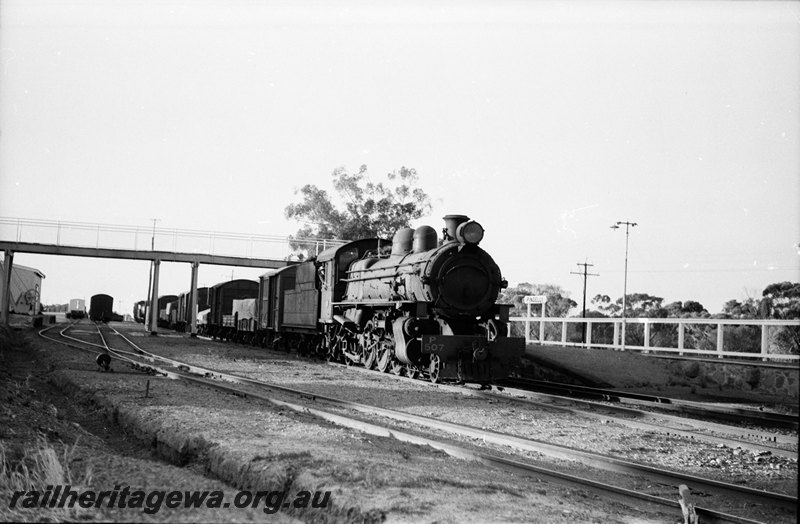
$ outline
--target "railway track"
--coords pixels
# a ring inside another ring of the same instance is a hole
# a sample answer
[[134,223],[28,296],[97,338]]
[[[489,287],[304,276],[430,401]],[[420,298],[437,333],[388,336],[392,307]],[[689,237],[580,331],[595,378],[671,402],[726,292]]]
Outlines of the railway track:
[[[133,352],[110,348],[98,327],[101,344],[89,342],[72,337],[73,344],[50,338],[60,343],[97,354],[104,354],[146,372],[199,384],[237,395],[255,398],[294,410],[309,413],[329,421],[373,434],[389,436],[417,444],[429,445],[455,456],[472,459],[528,475],[546,476],[563,483],[580,485],[620,497],[676,509],[678,503],[674,502],[675,488],[681,483],[722,498],[739,501],[747,500],[754,504],[783,507],[788,511],[796,510],[797,498],[788,495],[753,489],[660,469],[594,453],[468,426],[319,395],[237,375],[223,373],[147,352],[115,330],[115,334],[133,348]],[[643,485],[665,484],[664,496],[654,495],[641,488],[632,490],[622,486],[590,478],[580,478],[499,454],[490,454],[463,443],[478,440],[501,448],[506,447],[556,458],[591,464],[598,469],[642,478]],[[461,439],[461,443],[441,438],[434,439],[387,424],[386,419],[413,426],[416,431],[422,428],[441,434],[455,435]],[[710,519],[732,522],[752,522],[747,519],[709,508],[698,508],[698,514]],[[357,418],[350,414],[357,411],[363,417]],[[90,348],[76,346],[75,341]],[[292,401],[285,400],[285,396],[294,397]]]
[[[664,414],[654,414],[648,411],[596,402],[540,393],[532,393],[526,390],[505,389],[501,392],[478,390],[462,386],[437,385],[421,382],[427,386],[494,400],[517,403],[589,417],[601,421],[610,420],[633,429],[662,433],[666,436],[683,436],[691,439],[734,448],[738,447],[759,453],[767,453],[796,460],[799,452],[785,448],[797,445],[797,435],[788,435],[765,431]],[[415,380],[411,378],[387,374],[387,377],[402,381]],[[363,368],[349,368],[357,372],[373,373]],[[328,363],[332,366],[345,366],[335,363]]]
[[570,397],[589,398],[602,401],[652,407],[660,410],[677,412],[685,414],[751,424],[758,426],[786,428],[797,430],[800,425],[797,414],[786,414],[734,407],[719,406],[700,402],[598,388],[519,378],[503,380],[502,386],[538,392],[548,392]]

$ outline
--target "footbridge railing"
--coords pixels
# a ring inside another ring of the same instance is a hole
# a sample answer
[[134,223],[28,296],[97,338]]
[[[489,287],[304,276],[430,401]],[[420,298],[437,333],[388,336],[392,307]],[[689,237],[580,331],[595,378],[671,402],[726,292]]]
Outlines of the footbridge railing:
[[[67,246],[114,249],[147,250],[234,256],[254,258],[285,258],[293,253],[289,238],[285,236],[208,231],[147,226],[137,226],[69,221],[0,217],[0,240]],[[340,241],[322,239],[306,239],[293,242],[307,249],[310,255],[314,255],[329,247],[344,243]]]
[[535,344],[635,351],[645,353],[696,356],[736,359],[760,359],[766,361],[800,362],[800,320],[764,320],[689,318],[578,318],[512,317],[512,334],[520,335],[524,333],[527,343]]

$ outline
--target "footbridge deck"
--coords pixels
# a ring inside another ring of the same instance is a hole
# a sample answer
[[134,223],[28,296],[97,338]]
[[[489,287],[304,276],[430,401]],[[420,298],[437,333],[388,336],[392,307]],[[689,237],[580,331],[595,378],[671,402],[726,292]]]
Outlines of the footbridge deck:
[[[0,323],[9,324],[9,294],[14,253],[26,253],[50,255],[151,261],[153,265],[153,273],[150,311],[157,311],[159,271],[161,262],[177,262],[190,263],[192,267],[191,276],[191,310],[195,310],[197,297],[197,272],[200,264],[206,264],[271,269],[283,267],[291,263],[285,260],[191,253],[131,249],[97,248],[21,242],[15,241],[0,241],[0,248],[5,254],[3,267],[2,306],[0,313]],[[151,333],[156,334],[157,315],[150,315],[149,328]],[[196,318],[192,314],[191,323],[191,333],[196,334]]]

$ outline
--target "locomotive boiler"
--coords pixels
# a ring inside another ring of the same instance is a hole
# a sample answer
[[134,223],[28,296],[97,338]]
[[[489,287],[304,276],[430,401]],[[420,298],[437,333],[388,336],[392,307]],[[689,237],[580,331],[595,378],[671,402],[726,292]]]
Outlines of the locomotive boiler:
[[524,350],[524,339],[507,337],[508,305],[496,304],[498,294],[508,283],[501,278],[500,269],[488,253],[478,246],[485,232],[480,224],[463,215],[447,215],[441,241],[432,227],[398,230],[391,243],[383,241],[357,241],[335,249],[335,253],[326,261],[325,252],[320,256],[322,288],[322,321],[329,309],[332,322],[325,327],[325,346],[331,357],[412,376],[423,374],[435,382],[442,379],[488,383],[507,376],[509,367],[519,360]]

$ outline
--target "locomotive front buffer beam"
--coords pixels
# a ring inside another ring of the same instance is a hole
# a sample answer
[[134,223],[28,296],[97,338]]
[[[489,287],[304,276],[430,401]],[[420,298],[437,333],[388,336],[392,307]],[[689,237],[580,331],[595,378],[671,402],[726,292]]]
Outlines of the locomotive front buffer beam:
[[438,371],[440,379],[460,381],[477,381],[481,382],[507,376],[510,368],[521,359],[524,352],[524,339],[520,337],[502,337],[489,342],[485,336],[475,335],[423,335],[420,339],[420,351],[430,359],[438,356],[439,367]]

